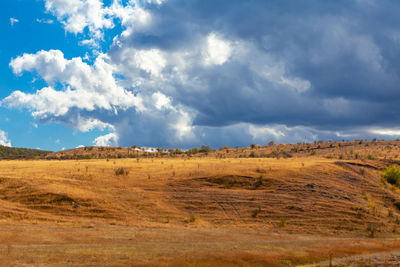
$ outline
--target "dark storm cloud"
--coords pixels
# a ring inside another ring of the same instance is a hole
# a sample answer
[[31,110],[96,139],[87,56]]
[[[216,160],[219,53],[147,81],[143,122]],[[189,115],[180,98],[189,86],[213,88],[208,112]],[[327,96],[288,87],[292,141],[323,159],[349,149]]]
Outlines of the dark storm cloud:
[[301,125],[328,130],[339,130],[372,125],[390,127],[398,125],[400,107],[398,100],[400,96],[400,27],[400,3],[396,1],[224,1],[198,1],[165,1],[162,6],[151,5],[147,7],[153,15],[155,21],[150,29],[132,34],[130,38],[124,39],[125,45],[137,48],[146,47],[158,48],[166,52],[171,52],[194,47],[201,37],[211,32],[217,32],[230,41],[240,40],[251,43],[258,50],[253,52],[255,57],[262,57],[266,55],[285,66],[285,75],[309,81],[311,86],[308,90],[300,93],[285,89],[285,85],[275,83],[267,80],[247,64],[233,59],[222,65],[208,67],[192,66],[187,71],[194,78],[201,80],[202,88],[187,89],[188,84],[181,84],[174,80],[169,81],[176,89],[173,99],[199,111],[194,124],[206,126],[222,126],[242,122],[261,124],[281,123],[292,127]]

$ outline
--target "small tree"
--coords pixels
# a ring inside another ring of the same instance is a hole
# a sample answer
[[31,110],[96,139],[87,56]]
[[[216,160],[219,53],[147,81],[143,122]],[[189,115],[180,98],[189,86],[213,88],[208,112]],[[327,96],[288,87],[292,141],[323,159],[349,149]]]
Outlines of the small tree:
[[213,150],[209,147],[211,146],[206,145],[202,145],[199,151],[200,152],[210,152]]

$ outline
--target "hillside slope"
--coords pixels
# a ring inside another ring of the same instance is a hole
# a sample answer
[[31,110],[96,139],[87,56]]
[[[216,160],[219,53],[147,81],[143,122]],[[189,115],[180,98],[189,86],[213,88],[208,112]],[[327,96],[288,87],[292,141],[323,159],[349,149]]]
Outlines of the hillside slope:
[[309,158],[273,159],[269,158],[247,159],[243,158],[229,159],[198,158],[112,159],[68,161],[0,161],[0,248],[8,256],[0,262],[5,265],[65,266],[86,264],[90,266],[98,264],[145,266],[161,265],[174,266],[185,266],[189,264],[200,266],[230,266],[235,265],[262,266],[283,266],[327,260],[331,255],[338,257],[398,249],[400,245],[398,238],[400,212],[397,207],[400,196],[398,189],[381,180],[382,170],[379,162],[347,161],[313,157]]
[[50,153],[52,153],[49,151],[44,151],[37,149],[18,148],[3,146],[0,145],[0,159],[28,159],[41,158],[45,156]]
[[159,148],[155,149],[145,148],[136,146],[128,147],[83,147],[51,153],[46,156],[47,159],[78,159],[133,158],[216,158],[220,159],[231,158],[288,158],[295,157],[299,158],[320,157],[329,159],[352,160],[383,160],[389,162],[400,162],[400,141],[372,141],[357,140],[353,141],[329,142],[323,142],[288,144],[271,144],[263,146],[253,144],[248,147],[242,147],[230,148],[226,146],[213,150],[209,146],[204,146],[183,151],[180,148],[174,149]]
[[[302,159],[229,159],[225,160],[207,159],[188,160],[180,159],[143,159],[138,162],[132,159],[119,160],[63,161],[4,162],[0,171],[0,197],[4,204],[0,206],[0,217],[18,216],[23,209],[25,218],[68,221],[83,218],[119,221],[125,223],[155,223],[163,224],[167,219],[172,224],[184,225],[190,220],[214,226],[232,225],[243,226],[256,224],[266,228],[279,229],[282,223],[287,231],[320,232],[354,231],[360,234],[364,233],[368,223],[376,225],[377,230],[388,233],[397,228],[396,219],[400,214],[395,205],[400,199],[398,189],[382,181],[381,176],[382,171],[372,165],[361,162],[320,159],[310,159],[306,161]],[[124,175],[116,175],[116,170],[122,166]]]

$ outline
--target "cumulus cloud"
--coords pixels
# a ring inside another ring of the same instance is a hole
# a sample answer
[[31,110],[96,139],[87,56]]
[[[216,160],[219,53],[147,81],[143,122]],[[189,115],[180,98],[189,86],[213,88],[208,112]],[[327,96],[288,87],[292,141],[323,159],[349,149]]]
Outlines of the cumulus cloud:
[[102,34],[101,30],[104,28],[109,28],[113,27],[112,19],[108,18],[107,10],[103,8],[103,2],[100,0],[45,0],[45,7],[47,11],[57,17],[57,19],[63,23],[66,31],[76,34],[78,33],[82,33],[85,28],[89,28],[92,35],[97,38],[101,38]]
[[[13,107],[27,107],[33,110],[33,116],[38,119],[46,120],[51,116],[58,117],[62,117],[75,108],[76,109],[90,112],[98,109],[108,111],[117,112],[117,108],[123,110],[130,108],[142,109],[140,97],[136,96],[131,92],[118,85],[113,75],[113,66],[107,63],[107,56],[103,55],[98,56],[93,66],[83,62],[81,58],[74,58],[70,60],[65,59],[63,53],[58,50],[51,50],[49,51],[40,51],[35,54],[25,54],[12,60],[10,64],[15,74],[20,74],[24,71],[35,71],[51,86],[42,88],[34,94],[27,94],[20,91],[15,91],[8,97],[3,100],[3,103]],[[62,89],[57,91],[54,87],[61,83]],[[76,125],[80,125],[80,119],[76,118]]]
[[109,133],[109,134],[97,137],[93,142],[94,145],[97,146],[116,146],[118,143],[118,139],[117,135],[113,133]]
[[212,64],[221,65],[225,63],[229,58],[231,54],[231,48],[229,42],[226,41],[219,37],[214,33],[210,33],[207,37],[207,47],[205,61],[206,64]]
[[97,42],[102,40],[104,31],[115,27],[114,20],[118,18],[122,25],[130,25],[134,24],[136,28],[140,28],[144,29],[151,21],[151,15],[141,6],[148,5],[160,5],[165,1],[161,0],[148,0],[144,1],[134,0],[130,0],[127,5],[123,5],[121,0],[113,0],[111,6],[104,6],[103,0],[44,0],[46,11],[54,15],[64,26],[64,28],[68,33],[78,34],[83,33],[87,28],[89,32],[90,38],[80,43],[83,45],[88,45],[94,47],[98,46]]
[[[57,50],[40,51],[35,54],[25,54],[12,60],[10,65],[15,74],[20,75],[25,71],[35,71],[49,86],[38,90],[33,94],[16,91],[9,96],[2,100],[2,104],[9,107],[26,108],[31,109],[33,117],[43,123],[52,122],[62,123],[80,131],[85,132],[95,129],[105,130],[107,128],[115,132],[115,138],[109,140],[116,143],[119,135],[124,137],[127,143],[127,138],[134,138],[141,143],[152,143],[154,135],[151,131],[158,131],[159,140],[165,140],[172,143],[177,137],[180,141],[191,137],[190,128],[191,119],[184,107],[172,106],[170,98],[158,91],[138,94],[131,88],[123,87],[114,76],[114,66],[109,62],[106,55],[100,55],[92,66],[83,62],[81,58],[65,59],[63,53]],[[98,144],[105,141],[104,137],[96,140]]]
[[7,133],[1,130],[0,131],[0,145],[2,146],[6,146],[11,147],[12,145],[11,146],[11,141],[8,139],[7,134]]
[[42,122],[54,121],[68,125],[81,131],[89,131],[95,128],[112,130],[112,134],[99,137],[95,143],[117,142],[122,145],[165,146],[190,146],[202,144],[244,145],[253,142],[266,142],[270,139],[289,142],[330,138],[342,139],[355,136],[370,137],[374,135],[394,136],[397,132],[397,119],[400,112],[398,85],[400,81],[400,36],[398,15],[400,4],[394,1],[382,0],[378,6],[371,1],[310,1],[303,3],[288,0],[278,1],[215,1],[211,4],[201,0],[114,1],[106,6],[99,0],[45,0],[46,9],[62,22],[66,31],[88,37],[81,43],[95,47],[107,30],[120,24],[122,31],[116,36],[110,49],[99,54],[93,64],[85,63],[81,57],[66,59],[60,50],[40,51],[35,54],[25,54],[12,60],[10,66],[16,75],[21,75],[24,71],[35,72],[47,83],[46,87],[38,89],[35,94],[16,91],[1,102],[7,106],[31,109],[34,117]]

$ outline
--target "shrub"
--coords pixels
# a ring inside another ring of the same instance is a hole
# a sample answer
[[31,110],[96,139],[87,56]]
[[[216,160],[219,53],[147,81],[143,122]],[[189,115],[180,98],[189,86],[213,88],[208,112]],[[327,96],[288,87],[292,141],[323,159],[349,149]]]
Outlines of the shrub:
[[390,209],[388,209],[388,217],[394,217],[393,211]]
[[213,150],[209,147],[211,146],[206,145],[202,145],[199,151],[200,152],[210,152]]
[[84,157],[84,159],[92,159],[93,157],[93,155],[91,154],[85,154]]
[[260,175],[256,183],[254,184],[255,188],[258,188],[263,185],[263,175]]
[[284,158],[289,158],[293,157],[293,155],[287,151],[284,151],[284,149],[281,153]]
[[286,225],[286,219],[283,217],[280,218],[280,222],[279,226],[281,227],[285,227]]
[[255,172],[260,173],[264,173],[268,172],[264,169],[258,168],[255,170]]
[[191,222],[195,222],[197,220],[197,216],[195,214],[191,214],[189,220]]
[[250,158],[258,158],[258,154],[256,154],[256,153],[252,151],[249,155]]
[[272,151],[269,155],[269,157],[275,158],[279,159],[280,157],[280,151],[274,150],[276,151]]
[[384,172],[383,177],[388,183],[395,185],[400,186],[400,167],[393,165],[393,166],[385,168]]
[[259,205],[258,208],[253,211],[252,213],[252,217],[255,218],[256,218],[261,211],[261,207]]
[[370,222],[367,226],[366,232],[369,234],[369,237],[374,238],[375,236],[375,234],[377,230],[375,225],[371,223]]
[[395,207],[399,210],[400,210],[400,201],[396,201],[394,204]]
[[120,175],[128,175],[129,173],[129,171],[125,170],[125,169],[121,167],[115,170],[115,175],[119,176]]

